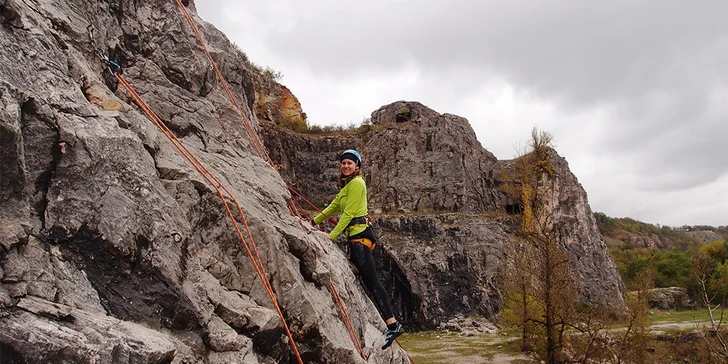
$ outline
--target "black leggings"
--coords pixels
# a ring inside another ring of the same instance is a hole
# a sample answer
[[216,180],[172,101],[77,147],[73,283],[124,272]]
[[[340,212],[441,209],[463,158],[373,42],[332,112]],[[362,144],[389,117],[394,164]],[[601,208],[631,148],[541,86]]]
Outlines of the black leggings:
[[[387,292],[377,277],[374,259],[372,252],[369,248],[359,243],[349,243],[350,251],[350,260],[356,267],[365,285],[374,298],[381,311],[383,318],[386,320],[394,317],[391,306],[390,300]],[[369,237],[364,233],[349,237],[351,238],[364,237]]]

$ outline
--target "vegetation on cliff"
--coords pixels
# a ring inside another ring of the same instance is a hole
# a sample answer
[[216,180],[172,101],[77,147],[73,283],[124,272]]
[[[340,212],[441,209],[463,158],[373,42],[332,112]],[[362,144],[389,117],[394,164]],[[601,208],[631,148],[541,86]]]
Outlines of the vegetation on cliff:
[[723,322],[725,306],[728,300],[728,226],[685,226],[676,227],[654,225],[627,218],[612,218],[603,213],[597,212],[595,218],[626,285],[631,289],[642,287],[645,276],[654,276],[654,285],[659,288],[676,287],[685,288],[690,302],[708,310],[708,324],[704,327],[694,331],[694,339],[685,341],[690,345],[690,355],[699,361],[724,362],[728,357],[727,331]]
[[[645,223],[629,218],[612,218],[601,212],[595,212],[594,216],[618,268],[621,276],[628,288],[632,286],[636,278],[649,269],[655,274],[655,287],[685,287],[694,299],[698,298],[699,288],[691,272],[690,260],[701,253],[708,254],[722,263],[726,261],[723,252],[728,240],[728,227],[724,226],[715,227],[709,226],[690,226],[686,225],[679,227],[662,226]],[[663,246],[649,242],[668,242]],[[635,242],[648,242],[648,244],[635,244]]]

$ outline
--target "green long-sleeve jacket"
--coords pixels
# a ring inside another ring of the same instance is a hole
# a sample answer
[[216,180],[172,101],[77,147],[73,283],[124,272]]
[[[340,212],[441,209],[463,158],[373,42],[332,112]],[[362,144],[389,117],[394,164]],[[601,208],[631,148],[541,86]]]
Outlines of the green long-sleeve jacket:
[[[341,189],[334,199],[323,212],[314,218],[314,224],[320,224],[325,218],[324,214],[327,216],[332,216],[341,212],[341,216],[337,224],[328,236],[333,240],[342,233],[353,218],[368,215],[366,184],[361,176],[356,176]],[[366,227],[365,223],[352,226],[347,236],[358,234],[364,231]]]

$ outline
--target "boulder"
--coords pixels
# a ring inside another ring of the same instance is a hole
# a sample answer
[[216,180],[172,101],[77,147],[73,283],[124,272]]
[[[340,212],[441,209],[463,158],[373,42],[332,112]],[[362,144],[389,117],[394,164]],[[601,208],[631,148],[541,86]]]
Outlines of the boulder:
[[677,310],[696,307],[695,302],[690,299],[686,288],[680,287],[667,287],[665,288],[654,288],[649,291],[649,295],[648,304],[650,308],[666,310]]

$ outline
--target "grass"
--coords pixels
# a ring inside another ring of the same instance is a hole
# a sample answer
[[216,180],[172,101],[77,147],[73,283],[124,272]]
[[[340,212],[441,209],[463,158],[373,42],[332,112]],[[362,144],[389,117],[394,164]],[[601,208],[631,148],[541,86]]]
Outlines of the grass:
[[[522,355],[518,349],[518,341],[512,337],[489,333],[483,333],[473,336],[462,336],[458,333],[450,333],[438,331],[426,331],[409,334],[405,334],[399,338],[401,344],[417,364],[468,363],[491,363],[496,354],[511,356]],[[515,360],[508,363],[528,363],[531,361],[519,361]]]
[[[677,311],[667,310],[655,310],[651,316],[651,323],[666,323],[670,322],[679,323],[688,323],[697,321],[704,322],[711,320],[707,309],[703,308],[703,309]],[[720,312],[714,312],[714,317],[718,320],[720,316]],[[728,321],[728,311],[723,319]]]
[[604,236],[604,240],[606,245],[611,248],[615,247],[617,248],[621,247],[625,245],[624,241],[617,239],[611,238],[607,236]]
[[[474,363],[489,363],[494,362],[524,364],[535,362],[526,358],[519,350],[518,330],[505,328],[495,333],[483,333],[473,336],[462,336],[458,333],[454,333],[438,331],[425,331],[405,334],[399,338],[400,343],[417,364]],[[698,309],[696,310],[670,311],[654,310],[650,318],[652,324],[664,324],[668,323],[689,324],[696,322],[709,322],[708,309]],[[667,329],[668,332],[683,332],[695,330],[691,327]],[[669,344],[659,342],[653,333],[654,345],[661,347]],[[665,333],[665,328],[657,330]],[[716,320],[720,313],[716,313]],[[496,355],[500,359],[495,361]]]

